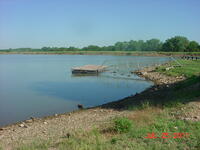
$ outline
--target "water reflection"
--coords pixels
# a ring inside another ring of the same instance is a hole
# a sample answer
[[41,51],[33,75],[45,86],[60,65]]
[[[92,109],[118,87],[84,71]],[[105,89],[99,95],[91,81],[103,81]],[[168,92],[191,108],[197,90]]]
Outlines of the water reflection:
[[102,102],[108,102],[113,100],[117,100],[124,97],[128,96],[137,92],[139,92],[153,84],[150,82],[135,80],[128,80],[116,78],[110,78],[98,76],[92,78],[90,77],[84,77],[75,77],[80,79],[81,78],[81,82],[42,82],[34,83],[32,86],[32,90],[33,90],[42,95],[47,95],[67,101],[70,100],[76,102],[76,101],[87,106],[92,106],[102,104]]

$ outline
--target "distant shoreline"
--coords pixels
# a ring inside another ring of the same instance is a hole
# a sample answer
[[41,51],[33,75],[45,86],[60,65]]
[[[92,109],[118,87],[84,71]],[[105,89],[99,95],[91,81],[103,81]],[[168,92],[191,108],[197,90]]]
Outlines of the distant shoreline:
[[109,55],[126,56],[180,56],[187,55],[200,56],[200,52],[164,52],[146,51],[0,51],[0,54],[23,54],[40,55],[40,54],[47,55]]

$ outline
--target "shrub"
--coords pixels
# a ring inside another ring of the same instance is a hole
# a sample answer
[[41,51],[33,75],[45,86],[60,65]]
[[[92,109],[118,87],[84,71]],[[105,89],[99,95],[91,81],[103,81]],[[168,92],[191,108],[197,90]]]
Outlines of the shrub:
[[123,117],[124,118],[119,118],[114,121],[114,127],[115,131],[119,132],[120,133],[126,133],[130,131],[132,127],[132,123],[131,120],[128,119]]
[[111,140],[111,144],[116,144],[117,142],[117,138],[112,138]]
[[150,102],[149,101],[145,101],[141,103],[141,109],[145,109],[150,107]]

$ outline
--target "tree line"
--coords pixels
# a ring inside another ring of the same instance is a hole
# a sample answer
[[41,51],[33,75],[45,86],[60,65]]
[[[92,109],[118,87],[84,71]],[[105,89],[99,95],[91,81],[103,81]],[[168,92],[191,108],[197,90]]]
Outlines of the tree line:
[[170,38],[163,42],[158,39],[153,38],[153,39],[148,40],[144,41],[142,40],[133,40],[122,42],[117,42],[113,45],[109,46],[102,46],[102,47],[95,45],[90,45],[86,47],[81,48],[71,47],[73,46],[67,47],[44,47],[40,49],[23,48],[15,49],[12,50],[28,51],[34,50],[45,51],[90,51],[157,51],[176,52],[195,52],[200,51],[200,46],[198,42],[194,41],[189,41],[186,37],[182,36],[176,36],[171,38]]

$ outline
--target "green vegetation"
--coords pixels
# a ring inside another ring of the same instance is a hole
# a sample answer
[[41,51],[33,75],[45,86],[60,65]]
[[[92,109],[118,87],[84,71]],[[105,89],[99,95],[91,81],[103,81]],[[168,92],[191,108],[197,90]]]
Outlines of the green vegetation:
[[[176,62],[172,62],[166,65],[161,66],[156,70],[159,72],[172,76],[180,76],[182,75],[188,78],[193,76],[197,76],[200,75],[200,60],[192,61],[194,60],[178,60],[177,59],[178,63]],[[175,67],[169,70],[166,70],[167,66],[168,67],[171,66],[175,66]],[[181,64],[181,66],[176,66],[180,64]]]
[[47,150],[49,147],[51,143],[50,144],[50,139],[49,141],[45,141],[40,139],[37,139],[35,140],[30,144],[20,146],[17,150]]
[[7,53],[16,52],[20,53],[25,52],[31,52],[37,54],[41,52],[45,53],[54,53],[61,54],[65,53],[74,54],[84,54],[88,52],[86,51],[104,52],[106,51],[110,52],[114,51],[115,52],[119,52],[124,51],[129,53],[130,52],[134,51],[161,52],[200,52],[200,44],[195,41],[190,41],[185,37],[180,36],[176,36],[166,40],[164,43],[159,40],[154,38],[146,41],[140,40],[136,41],[132,40],[123,42],[117,42],[113,45],[107,46],[102,46],[102,47],[95,45],[90,45],[86,47],[81,48],[71,47],[73,46],[67,47],[44,47],[40,49],[25,48],[9,49],[2,50],[2,52]]
[[[184,60],[178,60],[178,62],[182,65],[178,67],[176,62],[172,62],[168,64],[161,66],[158,69],[157,67],[157,71],[170,76],[176,76],[174,77],[181,76],[185,76],[186,78],[187,79],[177,84],[173,87],[172,87],[170,92],[171,98],[170,102],[166,101],[164,105],[170,107],[174,106],[178,106],[180,104],[188,102],[192,99],[193,99],[200,96],[200,85],[199,87],[200,81],[200,61]],[[175,66],[175,67],[169,70],[166,70],[166,67],[170,67],[171,66]]]
[[[163,51],[189,51],[188,46],[189,48],[189,43],[190,43],[188,39],[185,37],[180,36],[176,36],[167,40],[166,41],[163,45]],[[198,44],[197,46],[199,46]]]
[[[145,149],[149,150],[154,149],[158,150],[163,149],[174,149],[172,150],[181,149],[194,149],[198,150],[200,147],[200,122],[196,122],[180,120],[176,119],[170,115],[171,113],[171,109],[159,110],[161,109],[155,108],[150,107],[143,110],[135,111],[135,113],[129,116],[129,119],[126,118],[126,122],[128,121],[131,125],[130,129],[126,132],[114,132],[110,129],[115,127],[115,121],[117,120],[112,120],[110,125],[107,127],[103,127],[87,132],[78,132],[74,133],[71,137],[67,138],[63,138],[58,141],[60,142],[55,142],[56,140],[47,141],[39,142],[40,143],[34,142],[30,144],[19,147],[18,150],[33,150],[31,149],[45,150],[49,148],[54,148],[62,150],[79,150],[77,149],[86,150],[95,150],[93,149],[102,150],[109,150],[136,149],[141,150]],[[183,134],[181,137],[179,133]]]
[[124,133],[129,132],[132,126],[132,123],[129,119],[125,118],[119,118],[114,121],[115,127],[114,125],[114,130],[120,133]]

